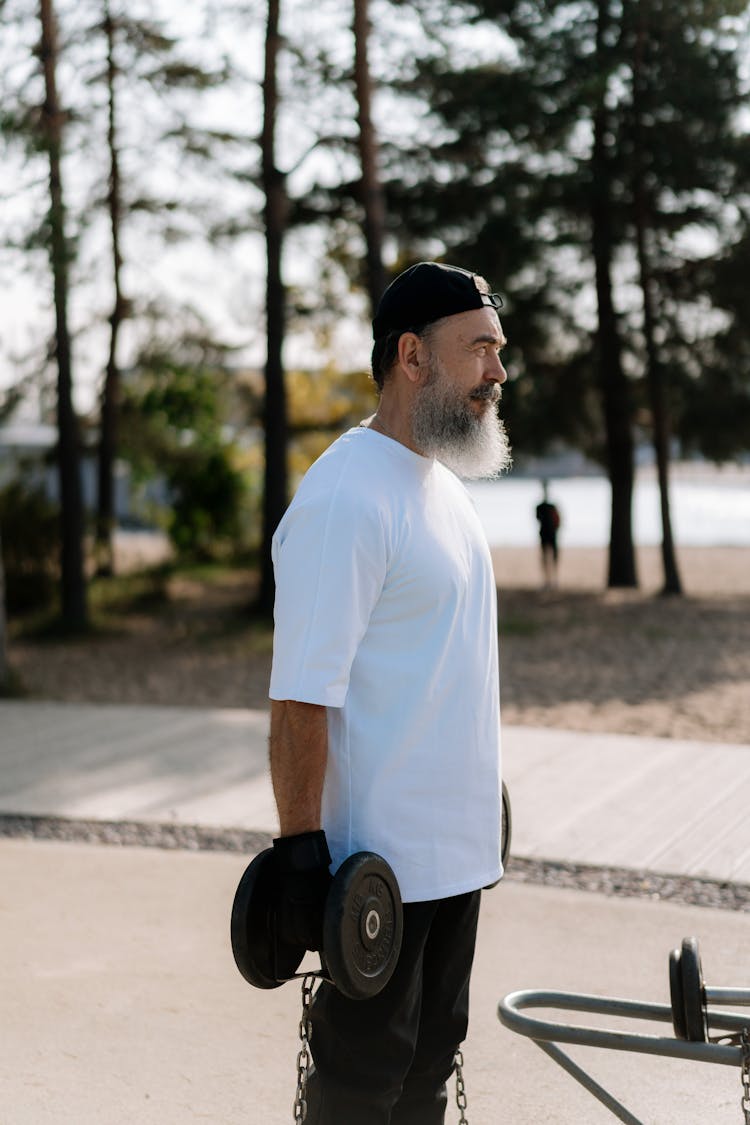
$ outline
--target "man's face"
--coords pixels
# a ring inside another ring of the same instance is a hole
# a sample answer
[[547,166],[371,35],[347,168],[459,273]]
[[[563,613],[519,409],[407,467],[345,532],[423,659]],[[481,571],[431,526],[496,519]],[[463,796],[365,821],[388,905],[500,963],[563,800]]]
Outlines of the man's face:
[[412,418],[413,435],[416,446],[424,455],[437,457],[462,477],[475,478],[496,475],[510,465],[510,451],[504,427],[496,412],[496,405],[500,398],[500,385],[508,379],[499,354],[506,341],[496,313],[489,307],[446,318],[434,326],[428,337],[424,380],[417,391]]
[[481,386],[498,386],[506,381],[507,375],[499,354],[507,342],[494,308],[484,307],[479,309],[446,318],[434,325],[429,336],[429,345],[431,353],[437,356],[458,388],[471,391]]

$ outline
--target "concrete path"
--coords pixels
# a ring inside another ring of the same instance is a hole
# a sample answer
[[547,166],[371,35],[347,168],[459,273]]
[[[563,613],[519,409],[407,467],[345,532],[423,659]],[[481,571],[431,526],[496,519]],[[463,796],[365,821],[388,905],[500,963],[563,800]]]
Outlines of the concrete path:
[[153,820],[261,829],[273,827],[276,816],[267,768],[268,713],[264,711],[200,709],[44,703],[0,702],[0,812],[105,819]]
[[[507,726],[504,730],[504,772],[513,798],[513,853],[527,857],[624,867],[750,883],[750,747]],[[268,716],[265,711],[0,702],[0,813],[52,814],[70,817],[164,821],[276,831],[276,817],[266,763]]]
[[[246,986],[233,966],[228,935],[231,901],[247,856],[0,838],[0,1027],[0,1125],[253,1125],[292,1122],[300,991],[292,984],[265,993]],[[485,895],[472,986],[472,1021],[465,1051],[470,1125],[607,1125],[614,1117],[528,1040],[500,1026],[496,1005],[508,992],[523,988],[548,988],[669,1004],[668,953],[684,936],[697,935],[709,985],[750,986],[750,914],[508,882]],[[515,855],[750,881],[750,748],[506,727],[505,772],[512,793]],[[0,812],[180,823],[276,831],[276,822],[266,765],[267,713],[251,711],[1,702],[0,707]],[[578,1047],[568,1052],[646,1125],[733,1125],[742,1119],[740,1069]],[[638,1027],[604,1016],[610,1028],[671,1036],[670,1023]],[[576,1022],[572,1013],[558,1013],[560,1023]],[[459,1121],[453,1102],[446,1122]]]
[[[229,906],[245,860],[241,856],[0,839],[0,1021],[3,1031],[0,1055],[0,1121],[5,1125],[191,1125],[281,1125],[292,1120],[300,994],[293,984],[266,992],[249,988],[234,968],[228,941]],[[485,895],[472,986],[472,1020],[465,1049],[469,1123],[477,1125],[609,1125],[615,1118],[530,1042],[499,1025],[497,1002],[512,989],[546,987],[668,1004],[667,952],[689,934],[698,934],[708,981],[721,985],[748,984],[749,915],[639,900],[609,899],[599,895],[508,882]],[[622,1101],[643,1125],[737,1125],[740,1121],[740,1069],[578,1047],[569,1053]],[[612,1017],[604,1022],[617,1030],[641,1030]],[[647,1025],[650,1034],[671,1035],[667,1023]],[[446,1121],[455,1125],[459,1113],[452,1102]]]

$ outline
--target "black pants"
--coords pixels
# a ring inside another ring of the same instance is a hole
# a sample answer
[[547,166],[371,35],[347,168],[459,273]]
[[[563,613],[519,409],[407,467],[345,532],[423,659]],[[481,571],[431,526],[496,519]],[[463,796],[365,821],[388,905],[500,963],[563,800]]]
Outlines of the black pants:
[[313,1004],[311,1050],[314,1062],[308,1085],[306,1125],[443,1125],[447,1101],[446,1082],[453,1070],[455,1052],[467,1033],[470,973],[473,961],[481,891],[445,899],[405,905],[403,943],[397,967],[385,990],[372,998],[352,1002],[327,983],[321,984]]

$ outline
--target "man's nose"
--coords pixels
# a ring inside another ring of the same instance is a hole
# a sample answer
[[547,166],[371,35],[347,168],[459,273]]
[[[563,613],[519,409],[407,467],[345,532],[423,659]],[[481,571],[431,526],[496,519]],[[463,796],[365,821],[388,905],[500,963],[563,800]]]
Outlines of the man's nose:
[[496,382],[502,384],[507,381],[507,372],[502,362],[501,356],[497,352],[492,352],[483,377],[486,382]]

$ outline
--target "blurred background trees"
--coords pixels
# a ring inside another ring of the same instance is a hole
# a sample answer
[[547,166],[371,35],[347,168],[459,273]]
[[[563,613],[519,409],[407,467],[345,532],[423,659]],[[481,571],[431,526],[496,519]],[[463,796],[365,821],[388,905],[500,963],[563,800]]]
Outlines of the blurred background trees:
[[[746,138],[741,125],[745,94],[739,79],[745,53],[743,5],[640,0],[580,2],[475,0],[450,8],[454,25],[471,24],[478,43],[494,42],[496,54],[467,65],[465,55],[441,49],[427,56],[403,84],[421,95],[441,125],[438,145],[410,147],[408,164],[424,171],[411,185],[399,173],[405,154],[399,151],[393,178],[393,209],[425,237],[442,236],[451,252],[501,275],[510,301],[505,330],[522,348],[523,387],[508,395],[508,416],[517,449],[563,437],[582,448],[608,471],[612,487],[609,585],[636,584],[631,521],[635,420],[645,419],[654,444],[662,496],[665,591],[680,591],[669,516],[667,467],[672,415],[678,433],[698,378],[695,372],[680,384],[685,400],[676,400],[670,354],[686,331],[694,333],[697,319],[717,326],[713,290],[696,271],[741,246]],[[435,5],[424,5],[427,19],[437,19],[430,41],[437,44],[443,23]]]
[[[135,144],[124,124],[131,113],[143,114],[143,88],[160,102],[161,115],[155,124],[156,144],[163,144],[170,135],[190,150],[194,135],[183,120],[174,123],[174,106],[170,105],[179,93],[187,91],[198,94],[220,83],[227,69],[205,67],[180,54],[179,43],[150,18],[133,18],[125,6],[116,11],[110,0],[101,0],[87,34],[103,38],[105,58],[98,68],[95,63],[88,79],[90,87],[103,86],[106,113],[106,145],[108,172],[102,198],[109,220],[112,304],[108,319],[109,337],[106,364],[100,392],[96,523],[95,536],[98,573],[107,574],[114,572],[113,533],[115,525],[114,486],[121,376],[118,345],[123,325],[131,310],[131,303],[123,289],[124,263],[124,228],[136,212],[169,216],[180,207],[170,196],[149,194],[137,174],[124,175],[122,166],[123,154]],[[142,133],[138,140],[140,148],[145,138]],[[171,112],[164,113],[165,102]]]
[[[209,0],[186,11],[168,2],[123,4],[116,0],[0,0],[6,36],[0,59],[6,209],[0,223],[2,280],[34,279],[40,319],[28,348],[4,347],[2,377],[47,411],[50,369],[54,370],[59,481],[61,613],[69,628],[86,627],[86,572],[111,570],[116,464],[127,461],[136,484],[150,474],[163,480],[166,517],[175,551],[194,558],[260,549],[260,603],[267,611],[274,599],[269,542],[299,471],[341,429],[371,412],[375,400],[366,378],[371,310],[389,277],[419,258],[444,257],[481,271],[504,296],[510,379],[501,405],[518,459],[562,446],[580,450],[608,474],[613,494],[607,583],[616,587],[638,583],[631,520],[635,447],[651,441],[660,485],[665,592],[682,589],[669,508],[669,460],[674,447],[720,461],[747,453],[750,442],[750,346],[746,273],[750,260],[747,6],[738,0],[418,0],[355,0],[307,8],[296,0]],[[97,448],[97,490],[85,527],[79,461]]]

